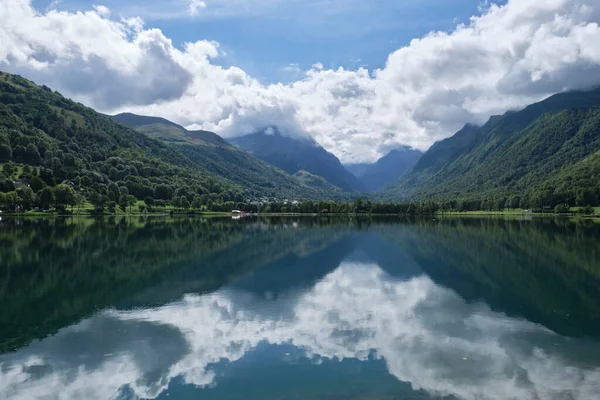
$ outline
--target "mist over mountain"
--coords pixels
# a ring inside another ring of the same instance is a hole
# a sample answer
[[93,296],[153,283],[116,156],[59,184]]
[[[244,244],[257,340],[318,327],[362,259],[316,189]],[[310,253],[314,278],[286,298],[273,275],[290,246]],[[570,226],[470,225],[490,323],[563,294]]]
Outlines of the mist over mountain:
[[315,193],[319,193],[325,197],[339,198],[342,194],[342,190],[331,184],[317,180],[312,179],[307,175],[301,175],[295,176],[258,159],[248,152],[239,149],[216,134],[212,132],[200,130],[190,131],[177,124],[162,118],[144,116],[128,113],[122,113],[111,118],[130,126],[140,132],[170,145],[210,171],[250,189],[276,196],[292,196],[303,197]]
[[324,178],[330,183],[346,191],[362,192],[366,189],[359,179],[346,170],[337,157],[323,148],[313,138],[297,138],[284,135],[272,127],[252,134],[231,139],[230,142],[264,161],[292,174],[302,170]]

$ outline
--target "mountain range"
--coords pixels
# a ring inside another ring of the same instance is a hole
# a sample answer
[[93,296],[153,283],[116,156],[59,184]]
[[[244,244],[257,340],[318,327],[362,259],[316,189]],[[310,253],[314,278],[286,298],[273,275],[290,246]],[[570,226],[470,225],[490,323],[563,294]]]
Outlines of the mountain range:
[[277,167],[290,174],[295,174],[302,170],[323,178],[332,184],[349,192],[364,192],[365,188],[361,181],[347,170],[336,156],[327,151],[311,138],[295,138],[281,134],[275,126],[252,134],[231,139],[231,143],[250,153],[256,157]]
[[421,151],[413,149],[407,146],[392,150],[386,155],[374,163],[349,164],[345,165],[346,169],[355,175],[362,183],[366,191],[370,193],[375,193],[394,183],[407,173],[423,154]]
[[508,112],[501,116],[493,116],[482,126],[467,125],[453,136],[434,144],[404,177],[383,191],[380,196],[389,199],[457,199],[466,198],[491,199],[506,198],[512,196],[528,198],[530,203],[541,205],[565,203],[574,205],[597,204],[600,196],[600,89],[586,91],[576,91],[557,94],[516,112]]
[[228,179],[258,194],[268,194],[272,197],[284,196],[320,198],[324,197],[339,198],[343,197],[343,190],[325,180],[305,172],[294,175],[269,164],[247,152],[239,149],[213,132],[198,130],[190,131],[179,125],[162,118],[137,115],[129,113],[114,115],[113,119],[149,136],[166,143],[211,172]]
[[[28,180],[36,182],[36,190],[66,182],[88,195],[100,195],[105,205],[110,200],[116,201],[126,193],[141,199],[148,197],[169,201],[175,196],[186,196],[190,202],[196,196],[203,196],[203,201],[236,202],[261,197],[324,199],[345,199],[342,190],[317,178],[292,176],[259,160],[248,153],[237,149],[213,133],[202,131],[187,131],[180,126],[164,119],[127,114],[116,117],[120,122],[64,97],[45,86],[39,86],[19,76],[0,72],[0,163],[12,162],[33,167],[36,175],[34,179],[30,174]],[[0,176],[0,192],[10,192],[15,190],[12,173],[5,170]]]
[[252,134],[245,135],[226,140],[212,132],[200,130],[190,131],[179,125],[163,118],[122,113],[111,118],[149,136],[169,144],[178,148],[192,158],[197,160],[210,171],[227,177],[247,188],[259,190],[271,182],[281,188],[294,184],[293,177],[309,187],[333,193],[339,190],[351,193],[374,193],[399,179],[423,153],[405,146],[390,152],[375,163],[369,164],[357,164],[344,166],[334,154],[328,152],[313,139],[309,137],[294,137],[281,134],[275,126]]
[[[67,182],[80,188],[82,192],[98,194],[113,199],[126,192],[140,199],[150,196],[167,201],[176,196],[203,196],[203,201],[238,202],[252,198],[265,197],[331,200],[350,200],[366,192],[374,193],[370,198],[398,202],[429,200],[446,201],[492,201],[496,203],[527,206],[580,205],[596,205],[600,203],[600,89],[561,93],[522,109],[491,117],[482,127],[468,124],[451,137],[436,143],[424,153],[405,147],[394,150],[374,164],[358,164],[343,166],[339,159],[312,139],[286,136],[273,127],[228,141],[211,132],[187,129],[166,119],[125,113],[110,117],[68,99],[44,86],[39,86],[17,75],[0,73],[0,162],[34,166],[38,189]],[[12,172],[2,171],[0,178],[0,193],[15,191]]]

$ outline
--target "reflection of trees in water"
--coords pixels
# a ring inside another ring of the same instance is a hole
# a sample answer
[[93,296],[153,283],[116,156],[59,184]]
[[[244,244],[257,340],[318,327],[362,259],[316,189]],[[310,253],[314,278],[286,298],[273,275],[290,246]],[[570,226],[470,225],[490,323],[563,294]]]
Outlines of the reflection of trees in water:
[[527,221],[492,219],[451,219],[410,225],[403,228],[390,228],[380,229],[381,233],[404,248],[436,283],[452,288],[469,301],[483,300],[495,309],[538,322],[560,333],[579,336],[600,336],[600,251],[597,244],[600,237],[600,224],[573,223],[565,220]]
[[[576,335],[600,335],[600,253],[597,249],[600,226],[556,221],[545,222],[490,219],[409,220],[403,219],[319,217],[244,219],[237,221],[226,219],[153,218],[67,219],[6,219],[0,224],[0,352],[16,348],[35,338],[41,338],[100,309],[115,306],[122,308],[160,305],[180,298],[184,294],[211,291],[260,266],[262,273],[256,276],[269,285],[270,265],[277,266],[276,260],[289,264],[312,255],[315,260],[306,263],[323,264],[327,259],[338,260],[360,243],[370,258],[394,274],[412,276],[423,270],[438,283],[456,290],[462,297],[470,301],[482,299],[498,310],[539,322],[558,332]],[[304,276],[293,277],[294,282],[305,278],[318,279],[319,270],[307,271]],[[352,242],[338,240],[353,233],[370,233]],[[398,245],[383,246],[373,235],[383,237]]]
[[0,241],[0,352],[20,347],[34,338],[41,338],[95,311],[132,298],[131,305],[137,306],[172,300],[188,292],[201,292],[216,289],[234,277],[258,265],[293,252],[301,256],[314,252],[339,237],[339,227],[333,235],[331,229],[312,229],[318,226],[330,226],[322,221],[295,221],[283,220],[259,221],[233,221],[226,219],[109,218],[105,219],[8,219],[1,222]]

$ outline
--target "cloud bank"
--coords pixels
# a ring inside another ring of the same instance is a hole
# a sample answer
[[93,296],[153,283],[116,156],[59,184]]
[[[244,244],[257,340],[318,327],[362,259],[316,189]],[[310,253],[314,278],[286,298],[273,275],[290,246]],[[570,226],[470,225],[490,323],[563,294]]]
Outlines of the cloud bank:
[[[559,91],[590,88],[600,83],[600,4],[595,0],[509,0],[505,6],[489,5],[467,23],[449,32],[433,32],[390,54],[384,68],[377,70],[324,69],[319,63],[289,84],[263,84],[236,67],[225,68],[215,65],[214,60],[221,55],[218,42],[199,41],[176,48],[160,30],[146,28],[140,18],[120,19],[103,6],[84,12],[35,11],[28,0],[0,0],[0,69],[17,72],[106,112],[127,111],[161,116],[190,127],[212,130],[229,138],[273,125],[290,134],[307,134],[346,162],[373,161],[389,150],[404,144],[424,150],[435,141],[450,136],[467,122],[482,123],[491,115],[522,107]],[[193,0],[188,11],[196,14],[203,3]]]
[[493,311],[483,304],[469,304],[452,291],[438,286],[424,275],[405,281],[392,279],[375,264],[345,262],[306,291],[272,301],[243,292],[223,290],[202,296],[188,296],[183,301],[157,308],[124,312],[106,312],[63,330],[56,335],[20,351],[0,357],[0,391],[4,398],[72,398],[103,399],[116,398],[127,386],[137,398],[155,398],[166,390],[171,379],[181,377],[185,383],[201,387],[220,385],[218,363],[223,360],[234,363],[259,344],[293,344],[307,357],[317,363],[322,359],[339,360],[347,358],[367,360],[370,355],[386,361],[388,371],[398,379],[435,395],[452,395],[469,400],[521,399],[526,400],[567,398],[577,400],[593,399],[600,389],[599,346],[584,340],[563,338],[538,325]]

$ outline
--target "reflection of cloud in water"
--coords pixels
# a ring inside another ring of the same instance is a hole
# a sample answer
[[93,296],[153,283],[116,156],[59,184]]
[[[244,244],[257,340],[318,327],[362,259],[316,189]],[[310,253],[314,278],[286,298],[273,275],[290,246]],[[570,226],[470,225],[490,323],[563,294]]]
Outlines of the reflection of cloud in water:
[[304,350],[309,358],[350,358],[367,359],[370,354],[385,358],[389,371],[399,379],[432,393],[451,394],[468,399],[564,399],[593,399],[600,391],[600,350],[598,345],[580,340],[563,338],[527,321],[517,320],[492,311],[483,304],[467,304],[453,292],[438,286],[424,276],[405,281],[393,281],[376,265],[343,263],[339,268],[325,277],[307,292],[295,295],[276,304],[245,294],[223,291],[203,296],[189,296],[180,302],[155,309],[105,313],[63,330],[56,335],[16,353],[0,357],[0,393],[9,398],[114,398],[126,384],[140,397],[154,398],[163,391],[172,377],[182,376],[185,382],[200,386],[217,384],[214,364],[224,359],[234,362],[262,341],[274,344],[290,343]]

